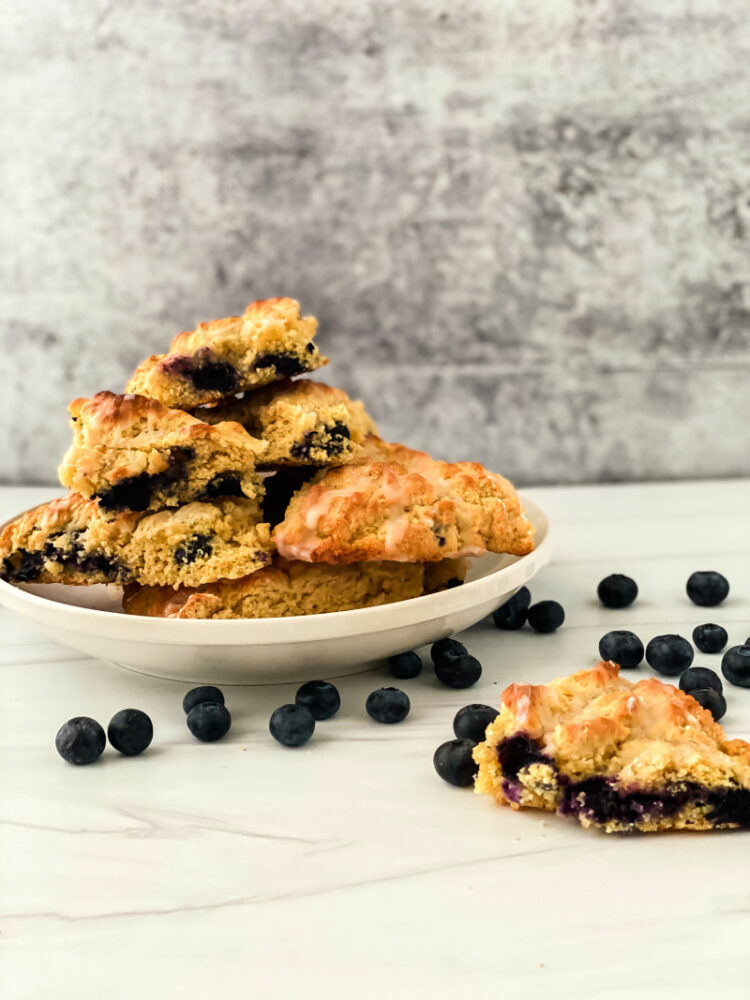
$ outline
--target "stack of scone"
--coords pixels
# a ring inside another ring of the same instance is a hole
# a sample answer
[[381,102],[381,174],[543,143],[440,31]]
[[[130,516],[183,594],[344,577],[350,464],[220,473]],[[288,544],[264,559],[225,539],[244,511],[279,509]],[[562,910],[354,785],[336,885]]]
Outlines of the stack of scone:
[[447,464],[401,445],[382,442],[363,405],[338,388],[296,377],[329,363],[314,343],[317,320],[302,316],[296,301],[283,298],[254,302],[242,316],[213,321],[176,337],[167,354],[152,356],[140,365],[121,396],[106,391],[70,404],[74,440],[59,469],[60,480],[71,492],[21,516],[0,534],[1,576],[10,582],[124,585],[124,609],[131,614],[183,618],[248,618],[304,615],[386,604],[462,583],[470,557],[489,551],[522,555],[533,549],[533,532],[510,482],[474,463]]

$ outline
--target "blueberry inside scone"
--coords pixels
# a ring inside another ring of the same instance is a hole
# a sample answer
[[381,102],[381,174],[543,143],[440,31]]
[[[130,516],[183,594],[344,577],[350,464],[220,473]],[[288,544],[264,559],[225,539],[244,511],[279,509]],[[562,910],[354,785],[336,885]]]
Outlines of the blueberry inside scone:
[[620,677],[618,665],[604,661],[596,667],[544,685],[513,684],[503,693],[501,712],[473,753],[479,767],[476,790],[516,809],[526,807],[552,811],[609,832],[650,832],[671,829],[702,830],[750,826],[750,744],[740,740],[727,740],[721,726],[689,695],[652,677],[634,684]]

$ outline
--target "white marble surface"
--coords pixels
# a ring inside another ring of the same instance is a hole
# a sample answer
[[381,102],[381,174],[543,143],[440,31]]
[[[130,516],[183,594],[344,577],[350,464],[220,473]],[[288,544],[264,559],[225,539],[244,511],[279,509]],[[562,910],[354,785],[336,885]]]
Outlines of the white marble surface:
[[[558,559],[534,581],[534,598],[558,597],[567,608],[567,624],[554,636],[502,632],[480,625],[463,638],[486,667],[480,685],[466,693],[440,688],[427,668],[417,681],[403,682],[414,704],[410,718],[398,727],[377,726],[363,714],[365,695],[387,680],[378,672],[340,680],[343,708],[303,750],[291,751],[274,744],[266,729],[270,711],[293,696],[293,686],[225,689],[235,722],[229,738],[217,745],[199,745],[188,735],[180,705],[185,686],[121,671],[53,645],[20,619],[0,609],[0,995],[5,1000],[56,998],[341,998],[477,996],[567,998],[692,997],[709,990],[731,1000],[748,996],[748,835],[741,833],[621,838],[585,832],[572,823],[534,813],[516,814],[440,782],[432,770],[431,753],[450,733],[453,713],[469,700],[495,703],[510,680],[542,681],[594,662],[599,635],[612,627],[632,627],[644,637],[718,619],[737,643],[750,633],[750,481],[696,484],[542,489],[530,492],[548,510],[559,533]],[[153,747],[141,758],[121,759],[110,749],[96,766],[76,769],[61,762],[52,746],[56,729],[69,716],[88,713],[103,722],[126,705],[149,711],[157,730]],[[689,603],[683,592],[689,571],[721,569],[734,586],[723,608],[704,612]],[[612,570],[634,574],[642,590],[634,609],[608,612],[595,601],[595,583]],[[731,735],[750,737],[750,691],[729,687],[725,726]],[[0,520],[42,497],[39,490],[0,491]],[[717,667],[718,657],[698,656],[697,662]]]

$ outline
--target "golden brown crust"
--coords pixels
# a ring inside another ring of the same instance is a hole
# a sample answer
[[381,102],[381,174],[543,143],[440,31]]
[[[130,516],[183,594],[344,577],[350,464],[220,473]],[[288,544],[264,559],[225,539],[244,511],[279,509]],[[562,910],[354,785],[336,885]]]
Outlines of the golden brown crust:
[[156,400],[133,394],[117,395],[107,391],[98,393],[90,399],[77,399],[70,406],[74,439],[58,471],[61,483],[87,498],[98,497],[107,508],[118,509],[133,507],[139,510],[177,506],[211,493],[221,495],[221,483],[234,480],[234,491],[252,498],[262,494],[261,480],[254,472],[256,459],[264,450],[263,443],[255,439],[238,423],[224,422],[211,425],[181,410],[169,409]]
[[533,529],[510,482],[474,463],[442,463],[402,445],[389,445],[370,435],[365,441],[364,450],[371,455],[384,459],[326,471],[301,488],[291,500],[284,520],[274,529],[274,540],[281,555],[290,559],[334,563],[389,560],[429,562],[492,551],[523,555],[533,550]]
[[[573,813],[584,826],[600,825],[609,832],[630,829],[647,831],[678,828],[701,829],[740,825],[724,817],[724,822],[712,814],[711,791],[750,792],[750,744],[740,740],[727,740],[721,726],[690,695],[653,677],[633,683],[619,676],[619,666],[603,661],[595,667],[542,685],[513,684],[504,691],[499,716],[487,729],[486,740],[475,748],[475,759],[479,765],[476,790],[516,809],[524,806]],[[619,796],[634,794],[653,797],[664,791],[677,798],[673,812],[643,807],[641,816],[625,816],[614,810],[611,815],[597,816],[594,809],[582,808],[592,779]],[[501,760],[506,741],[519,735],[528,740],[540,757],[514,773]],[[709,790],[702,797],[695,789]]]
[[229,395],[267,384],[288,375],[314,370],[328,363],[313,343],[318,321],[313,316],[302,317],[298,302],[287,297],[252,302],[241,317],[230,317],[200,324],[195,330],[180,333],[174,339],[167,354],[151,356],[139,366],[127,386],[127,391],[157,399],[171,407],[189,409],[220,400]]

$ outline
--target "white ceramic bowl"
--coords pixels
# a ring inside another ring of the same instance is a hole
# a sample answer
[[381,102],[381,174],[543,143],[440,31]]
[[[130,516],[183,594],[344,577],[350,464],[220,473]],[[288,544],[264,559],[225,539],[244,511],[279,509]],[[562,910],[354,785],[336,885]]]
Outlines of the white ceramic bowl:
[[322,676],[330,678],[368,669],[392,654],[419,647],[476,624],[533,577],[552,555],[548,519],[537,505],[523,497],[523,505],[536,530],[536,549],[524,557],[488,554],[474,561],[466,583],[461,587],[384,606],[303,617],[220,621],[160,619],[125,615],[120,607],[121,591],[116,586],[12,585],[0,580],[0,603],[33,621],[48,637],[79,651],[150,675],[183,681],[248,684],[300,682]]

